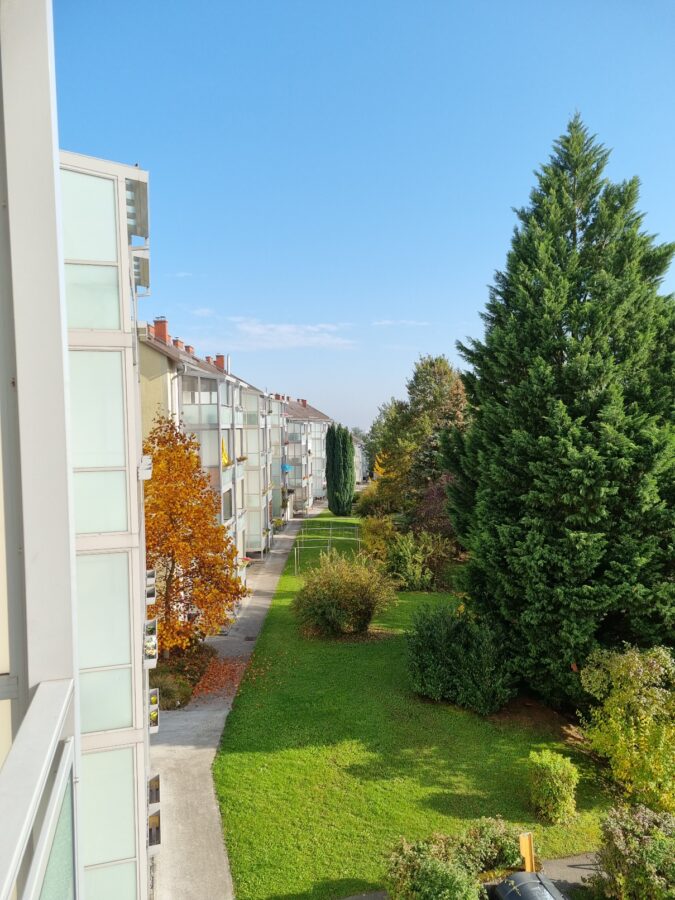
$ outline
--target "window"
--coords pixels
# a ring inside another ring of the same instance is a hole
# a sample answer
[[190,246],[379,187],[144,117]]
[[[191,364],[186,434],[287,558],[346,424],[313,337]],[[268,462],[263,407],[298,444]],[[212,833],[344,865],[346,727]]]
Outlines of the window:
[[222,516],[224,521],[231,519],[233,514],[233,499],[232,490],[231,488],[223,493],[223,509]]
[[80,673],[80,700],[82,731],[86,733],[129,727],[133,724],[129,592],[129,569],[127,553],[80,554],[77,558],[77,582],[78,638]]
[[65,287],[68,322],[68,327],[75,329],[92,329],[115,330],[120,328],[120,299],[117,266],[66,264],[65,269]]
[[62,169],[62,212],[64,255],[66,260],[108,262],[117,262],[117,242],[116,183],[111,179]]
[[89,866],[120,860],[131,860],[136,856],[135,837],[135,786],[134,753],[131,747],[113,750],[87,753],[82,756],[80,805],[81,815],[81,848],[83,864]]
[[73,482],[76,533],[93,533],[127,531],[128,526],[124,399],[123,353],[115,351],[78,351],[69,352],[70,374],[70,405],[72,452],[75,471]]

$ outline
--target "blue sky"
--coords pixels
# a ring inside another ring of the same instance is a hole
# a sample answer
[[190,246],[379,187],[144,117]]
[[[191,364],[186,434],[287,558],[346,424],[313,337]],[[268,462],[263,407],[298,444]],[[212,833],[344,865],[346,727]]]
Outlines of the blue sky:
[[479,316],[494,270],[503,265],[514,222],[512,208],[526,202],[534,171],[576,109],[612,152],[609,173],[615,180],[639,174],[648,230],[675,240],[675,71],[672,50],[675,29],[673,0],[566,0],[565,4],[537,0],[338,0],[219,0],[215,2],[54,0],[60,141],[66,149],[140,165],[151,172],[152,297],[141,302],[140,318],[167,315],[171,333],[196,346],[200,354],[231,353],[234,371],[261,387],[305,398],[347,424],[367,426],[383,400],[402,395],[415,359],[422,353],[445,353],[458,364],[455,340],[483,334]]

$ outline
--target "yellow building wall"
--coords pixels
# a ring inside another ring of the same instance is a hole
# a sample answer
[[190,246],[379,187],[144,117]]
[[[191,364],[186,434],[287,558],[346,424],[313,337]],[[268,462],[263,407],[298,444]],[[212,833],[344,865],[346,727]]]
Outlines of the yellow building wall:
[[172,412],[171,405],[172,377],[172,363],[168,358],[142,342],[139,345],[139,351],[141,387],[141,413],[143,438],[147,437],[158,414],[167,415]]

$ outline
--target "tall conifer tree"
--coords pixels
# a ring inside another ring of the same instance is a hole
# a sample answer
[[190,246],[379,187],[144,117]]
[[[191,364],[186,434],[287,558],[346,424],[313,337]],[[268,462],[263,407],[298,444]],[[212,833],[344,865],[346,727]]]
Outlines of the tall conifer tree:
[[485,314],[486,336],[459,348],[473,369],[464,381],[472,407],[470,428],[445,443],[452,478],[450,505],[454,523],[470,555],[467,586],[474,599],[505,627],[506,653],[526,682],[554,700],[574,700],[579,687],[574,671],[597,642],[672,642],[675,637],[675,586],[673,578],[673,425],[675,321],[673,298],[659,295],[659,287],[675,250],[673,244],[659,244],[643,230],[643,217],[637,210],[638,180],[612,184],[604,174],[609,155],[576,116],[556,144],[549,162],[541,168],[527,207],[520,210],[505,270],[497,273]]
[[349,515],[351,511],[355,482],[354,457],[354,447],[351,434],[347,428],[341,425],[331,424],[328,429],[326,441],[326,465],[327,497],[329,509],[336,515],[341,516]]

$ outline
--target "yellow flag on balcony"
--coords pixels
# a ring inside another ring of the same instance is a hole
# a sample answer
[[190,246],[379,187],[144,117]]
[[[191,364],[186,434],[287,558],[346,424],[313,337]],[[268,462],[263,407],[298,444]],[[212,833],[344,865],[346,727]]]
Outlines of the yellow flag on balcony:
[[225,439],[221,437],[221,451],[222,467],[226,467],[230,464],[229,456],[227,451]]

